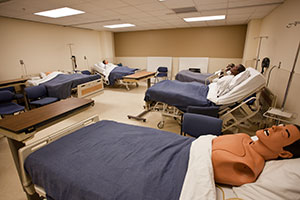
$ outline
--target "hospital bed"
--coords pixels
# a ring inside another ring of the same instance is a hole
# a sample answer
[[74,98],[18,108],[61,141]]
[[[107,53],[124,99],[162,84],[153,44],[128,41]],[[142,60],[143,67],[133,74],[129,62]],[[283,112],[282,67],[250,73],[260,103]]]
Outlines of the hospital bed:
[[116,83],[123,84],[125,85],[127,89],[129,89],[128,85],[130,85],[130,83],[122,81],[124,76],[131,75],[135,73],[138,69],[136,68],[130,68],[126,66],[121,66],[115,65],[111,63],[106,64],[106,65],[101,62],[94,64],[92,70],[95,74],[95,72],[101,74],[103,79],[104,84],[107,85],[111,86],[115,84]]
[[295,199],[299,193],[298,183],[300,159],[268,161],[264,170],[256,182],[236,187],[215,185],[210,154],[211,150],[211,141],[216,136],[210,135],[201,136],[197,139],[182,136],[172,133],[150,128],[130,125],[107,120],[99,121],[97,115],[85,120],[61,130],[24,147],[19,150],[20,162],[22,166],[22,183],[27,193],[32,194],[36,191],[50,199],[60,200],[103,199],[162,199],[175,199],[198,200],[234,198],[255,199]]
[[[197,82],[184,82],[165,80],[154,85],[146,91],[144,99],[146,103],[145,107],[147,111],[157,111],[162,113],[162,120],[157,124],[158,128],[163,128],[165,123],[165,117],[174,117],[180,124],[182,114],[192,109],[195,110],[195,106],[199,110],[205,110],[206,113],[209,109],[218,110],[218,113],[214,115],[223,120],[223,131],[238,127],[243,125],[248,126],[252,126],[251,119],[260,111],[261,107],[260,101],[261,93],[265,86],[265,78],[256,70],[252,68],[247,68],[246,71],[239,74],[231,79],[227,76],[227,82],[220,82],[221,84],[214,82],[208,86]],[[225,77],[220,79],[226,80]]]
[[60,99],[64,99],[70,97],[73,90],[77,91],[77,97],[83,97],[94,93],[103,90],[103,85],[100,74],[92,75],[88,75],[79,73],[69,74],[65,74],[61,72],[56,71],[42,77],[41,79],[35,78],[27,81],[27,84],[35,86],[40,84],[45,86],[50,97],[56,97]]

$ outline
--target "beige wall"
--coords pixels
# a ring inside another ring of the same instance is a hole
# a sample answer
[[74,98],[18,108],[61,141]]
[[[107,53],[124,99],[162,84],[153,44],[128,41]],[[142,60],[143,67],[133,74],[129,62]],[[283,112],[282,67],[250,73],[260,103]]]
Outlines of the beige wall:
[[[288,78],[294,62],[297,48],[300,40],[300,24],[295,27],[287,28],[286,27],[287,24],[295,21],[299,21],[300,17],[300,11],[299,13],[300,4],[300,0],[287,0],[280,6],[276,9],[269,15],[263,19],[261,27],[261,35],[266,35],[270,37],[262,44],[261,54],[261,58],[265,57],[269,57],[271,61],[271,65],[278,65],[281,61],[281,69],[274,69],[272,73],[269,86],[272,91],[278,96],[278,106],[281,106],[287,84]],[[285,110],[291,112],[298,114],[298,118],[294,122],[300,125],[300,106],[299,102],[300,96],[299,90],[300,80],[300,60],[298,55],[298,61],[295,70],[296,73],[294,74],[286,103]]]
[[[57,70],[72,70],[72,67],[70,51],[68,44],[73,42],[72,50],[77,59],[78,69],[86,69],[90,66],[98,61],[103,57],[111,54],[105,52],[107,48],[105,47],[101,48],[101,33],[96,31],[74,28],[60,26],[12,19],[0,17],[0,47],[1,51],[0,58],[1,62],[0,71],[0,80],[12,79],[21,77],[22,71],[19,61],[20,59],[24,60],[27,70],[29,74]],[[88,60],[83,60],[85,55]]]
[[101,48],[101,60],[107,59],[110,62],[115,62],[114,58],[115,58],[114,50],[115,52],[114,45],[114,36],[113,32],[103,31],[102,30],[99,34],[100,40],[100,44],[99,44]]
[[115,53],[117,57],[135,57],[158,56],[185,57],[204,57],[227,58],[242,58],[246,34],[247,25],[239,25],[237,26],[202,27],[196,28],[168,29],[164,30],[141,31],[133,32],[123,32],[114,34],[115,48]]
[[[243,64],[247,67],[255,67],[256,65],[256,59],[258,51],[259,39],[258,37],[260,37],[261,24],[262,20],[260,19],[254,19],[256,20],[252,20],[248,23],[247,30],[245,45],[243,57]],[[263,46],[264,42],[265,39],[262,39],[261,42],[261,47]]]

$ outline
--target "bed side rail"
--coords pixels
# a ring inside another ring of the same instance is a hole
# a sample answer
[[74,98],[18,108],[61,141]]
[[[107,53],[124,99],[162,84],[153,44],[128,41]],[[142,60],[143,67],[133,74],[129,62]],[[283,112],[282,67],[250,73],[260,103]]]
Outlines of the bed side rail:
[[23,187],[27,193],[31,195],[34,194],[35,190],[30,178],[25,171],[24,166],[25,159],[32,153],[41,148],[60,138],[73,132],[81,128],[89,125],[98,121],[99,121],[99,117],[98,115],[94,115],[94,116],[88,118],[77,123],[71,125],[58,131],[57,131],[50,135],[42,138],[35,142],[31,144],[27,145],[18,150],[21,175],[21,179]]
[[[233,127],[237,126],[243,122],[247,121],[248,120],[258,113],[261,107],[259,103],[259,100],[260,96],[258,93],[257,97],[252,97],[245,101],[240,104],[232,109],[222,114],[220,114],[220,119],[222,119],[223,120],[222,131],[223,132]],[[251,101],[254,101],[253,105],[249,106],[247,103]]]

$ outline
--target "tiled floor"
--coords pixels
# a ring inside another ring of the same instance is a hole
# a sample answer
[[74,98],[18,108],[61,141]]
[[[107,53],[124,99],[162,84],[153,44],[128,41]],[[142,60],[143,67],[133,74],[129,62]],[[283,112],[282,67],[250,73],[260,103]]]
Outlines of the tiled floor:
[[[137,125],[157,128],[157,124],[161,119],[160,113],[153,112],[146,114],[147,121],[143,122],[134,120],[130,120],[127,118],[127,114],[136,115],[143,111],[143,107],[144,103],[143,99],[146,88],[146,84],[142,83],[139,87],[133,88],[128,92],[124,87],[116,88],[106,88],[102,94],[96,94],[91,98],[96,101],[94,106],[84,111],[61,122],[42,131],[36,135],[35,139],[52,132],[96,114],[99,114],[100,119],[113,120],[120,122]],[[22,189],[13,161],[6,138],[0,138],[0,200],[26,200],[26,196]],[[176,121],[170,118],[165,125],[164,130],[176,133],[180,133],[180,128]]]

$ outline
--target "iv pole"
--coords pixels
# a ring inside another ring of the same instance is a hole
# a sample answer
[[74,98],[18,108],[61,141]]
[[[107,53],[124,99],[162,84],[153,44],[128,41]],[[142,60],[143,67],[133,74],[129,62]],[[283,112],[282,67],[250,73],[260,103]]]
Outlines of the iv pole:
[[255,39],[259,38],[259,43],[257,55],[256,60],[256,64],[255,68],[257,71],[258,63],[260,61],[259,57],[261,45],[262,39],[264,38],[268,39],[268,36],[261,36],[253,38]]
[[[294,114],[293,113],[289,113],[284,111],[284,107],[287,99],[289,89],[292,81],[293,75],[295,73],[295,69],[297,62],[299,54],[300,48],[300,41],[299,41],[297,50],[294,61],[293,66],[290,73],[286,89],[282,105],[280,109],[272,108],[264,114],[264,116],[269,117],[275,119],[279,121],[287,121],[286,119],[290,119],[292,118]],[[286,28],[290,28],[293,26],[297,26],[297,24],[300,24],[300,21],[295,21],[295,22],[287,24]],[[283,119],[284,117],[285,119]]]
[[288,93],[289,88],[291,83],[295,68],[298,58],[300,47],[300,40],[298,46],[298,47],[295,58],[292,69],[289,76],[287,87],[285,93],[283,102],[281,108],[283,110],[285,105]]
[[75,45],[72,43],[68,43],[70,44],[66,44],[69,46],[70,52],[71,57],[72,65],[73,72],[75,72],[77,67],[76,60],[75,56],[73,56],[72,49],[72,45]]

